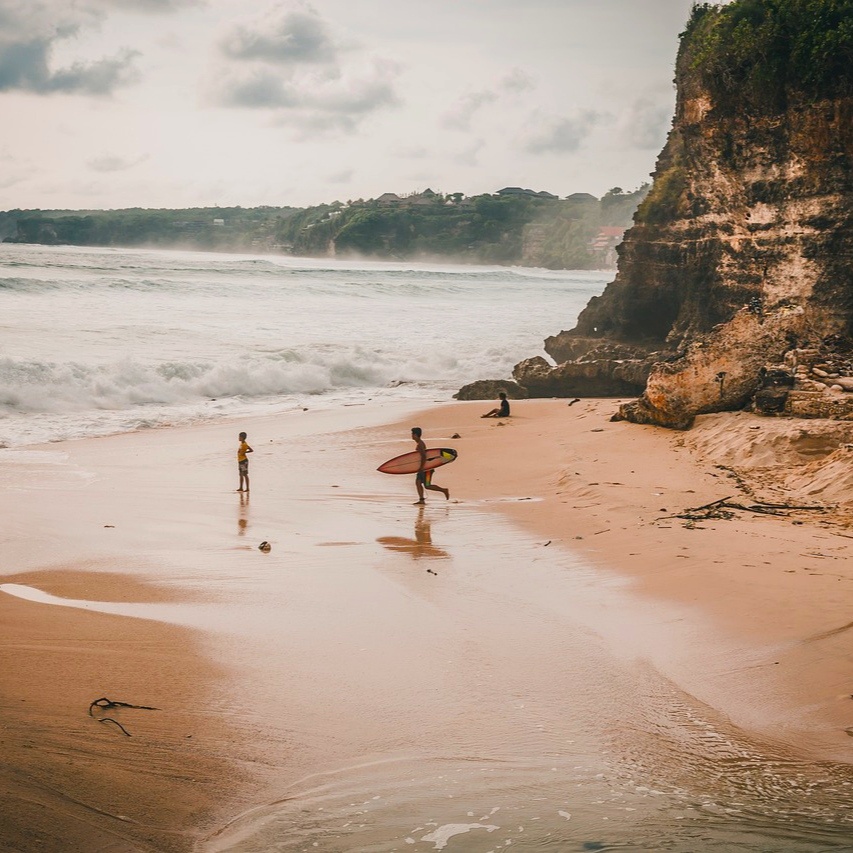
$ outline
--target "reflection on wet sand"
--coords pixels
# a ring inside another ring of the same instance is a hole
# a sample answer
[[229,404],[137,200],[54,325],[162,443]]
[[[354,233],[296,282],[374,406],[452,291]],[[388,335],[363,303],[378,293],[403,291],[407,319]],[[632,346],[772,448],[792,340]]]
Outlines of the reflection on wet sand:
[[431,523],[425,516],[425,506],[419,505],[414,525],[414,539],[398,536],[388,536],[378,537],[377,541],[385,547],[392,551],[406,553],[416,560],[423,558],[436,559],[447,559],[450,555],[444,550],[432,544]]
[[240,501],[238,511],[238,535],[245,535],[248,525],[248,520],[249,494],[244,492],[240,494]]

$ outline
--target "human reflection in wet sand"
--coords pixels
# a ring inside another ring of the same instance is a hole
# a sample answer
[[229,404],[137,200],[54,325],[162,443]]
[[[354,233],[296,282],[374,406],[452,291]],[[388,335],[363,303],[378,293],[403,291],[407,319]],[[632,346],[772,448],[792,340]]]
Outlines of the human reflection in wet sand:
[[240,501],[238,511],[238,535],[245,535],[248,525],[248,519],[247,517],[250,498],[248,492],[240,493]]
[[414,538],[392,536],[380,537],[376,540],[390,550],[409,554],[413,559],[418,560],[422,558],[435,559],[446,559],[450,556],[446,551],[433,545],[431,537],[431,523],[425,515],[425,505],[418,505],[414,528]]

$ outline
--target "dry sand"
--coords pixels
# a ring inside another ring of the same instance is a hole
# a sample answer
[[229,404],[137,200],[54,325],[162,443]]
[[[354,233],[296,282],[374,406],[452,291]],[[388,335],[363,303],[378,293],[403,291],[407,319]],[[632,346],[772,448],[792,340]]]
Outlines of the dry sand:
[[[603,576],[627,578],[641,597],[673,601],[714,632],[673,648],[666,632],[634,653],[741,727],[814,758],[851,762],[853,707],[848,635],[851,627],[850,449],[853,424],[762,419],[744,413],[706,416],[687,434],[609,421],[613,400],[515,401],[510,420],[479,419],[484,403],[444,404],[412,416],[402,408],[354,407],[335,413],[306,413],[233,424],[164,430],[56,445],[0,455],[0,511],[9,523],[3,535],[4,583],[25,585],[65,599],[124,603],[115,615],[0,596],[2,748],[0,850],[187,850],[232,814],[272,795],[283,763],[303,770],[346,754],[346,731],[325,685],[338,677],[335,649],[344,641],[329,630],[328,671],[313,672],[292,690],[298,655],[274,678],[252,664],[276,615],[270,600],[268,627],[256,602],[275,591],[259,589],[246,561],[265,558],[269,569],[287,566],[279,543],[311,525],[311,511],[345,493],[362,501],[367,516],[374,506],[406,505],[416,497],[410,479],[364,474],[386,458],[411,449],[408,428],[417,422],[427,438],[446,439],[461,452],[458,463],[435,474],[456,500],[503,514],[545,547],[574,549]],[[304,625],[289,626],[293,647],[317,640],[316,625],[331,626],[346,606],[358,609],[357,588],[345,589],[347,550],[365,526],[365,515],[346,518],[323,541],[323,607],[304,585],[287,593],[304,604]],[[298,744],[264,715],[279,700],[303,714],[326,714],[323,743]],[[691,521],[676,514],[727,497],[743,504],[833,505],[826,510],[796,510],[775,516],[735,509],[732,517]],[[239,428],[250,433],[253,494],[248,502],[234,495],[236,468],[231,458]],[[419,535],[376,537],[389,553],[410,548],[415,556],[435,556],[441,545]],[[91,701],[103,697],[162,710],[122,708],[88,714]],[[271,555],[257,556],[260,539],[274,542]],[[132,735],[97,719],[110,715]],[[483,541],[483,548],[500,554],[500,543]],[[359,686],[348,684],[357,707]],[[444,499],[430,492],[428,506]]]

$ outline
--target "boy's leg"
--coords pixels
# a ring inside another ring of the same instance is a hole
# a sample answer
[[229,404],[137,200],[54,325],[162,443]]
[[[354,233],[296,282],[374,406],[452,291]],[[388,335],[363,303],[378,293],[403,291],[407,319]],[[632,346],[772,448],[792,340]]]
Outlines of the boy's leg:
[[[429,490],[442,492],[445,496],[446,499],[449,499],[449,490],[432,484],[432,477],[433,471],[426,472],[424,487]],[[421,497],[423,500],[423,495],[421,490]]]
[[449,499],[449,489],[438,486],[433,484],[429,484],[425,487],[430,490],[437,491],[443,493],[446,499]]

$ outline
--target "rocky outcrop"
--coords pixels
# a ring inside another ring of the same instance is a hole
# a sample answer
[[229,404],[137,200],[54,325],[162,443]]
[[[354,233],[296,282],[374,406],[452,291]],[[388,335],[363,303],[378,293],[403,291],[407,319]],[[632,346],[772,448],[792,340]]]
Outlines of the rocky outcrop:
[[752,407],[755,412],[764,415],[785,415],[803,418],[817,418],[853,421],[853,344],[847,340],[829,339],[821,349],[796,349],[786,352],[782,363],[762,373],[762,387],[753,397]]
[[529,396],[526,388],[512,381],[506,380],[479,380],[462,387],[453,397],[459,400],[495,400],[500,392],[504,392],[509,399],[523,399]]
[[[616,279],[582,311],[575,328],[547,339],[546,352],[559,364],[549,368],[536,358],[518,365],[513,376],[533,393],[610,396],[641,392],[639,399],[620,407],[619,418],[677,428],[689,427],[696,415],[746,406],[759,387],[761,367],[780,362],[789,349],[820,346],[828,337],[849,337],[853,327],[853,95],[853,35],[839,35],[843,43],[826,52],[816,51],[837,10],[831,0],[815,0],[807,18],[799,19],[803,5],[787,0],[737,0],[723,7],[697,4],[683,36],[676,67],[677,101],[673,127],[654,171],[654,182],[620,248]],[[826,16],[817,15],[813,6],[826,7]]]
[[604,349],[599,351],[591,351],[583,360],[561,364],[554,367],[542,357],[529,358],[515,366],[513,375],[517,382],[527,390],[532,397],[609,396],[617,397],[634,396],[642,392],[652,367],[657,359],[653,357],[617,359],[608,356]]

